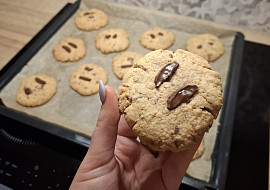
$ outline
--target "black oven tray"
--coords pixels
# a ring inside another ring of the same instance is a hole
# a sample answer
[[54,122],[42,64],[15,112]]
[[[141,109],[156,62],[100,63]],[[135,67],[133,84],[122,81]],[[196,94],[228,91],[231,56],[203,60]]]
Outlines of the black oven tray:
[[[209,182],[202,181],[186,175],[179,189],[207,189],[211,190],[224,189],[226,178],[229,154],[230,154],[230,149],[232,134],[232,128],[234,119],[236,98],[237,96],[238,85],[244,45],[244,37],[242,33],[236,32],[231,54],[229,70],[227,77],[226,86],[224,92],[224,101],[220,116],[220,125],[218,126],[216,142],[212,156],[212,168]],[[79,0],[72,4],[68,3],[31,41],[0,71],[0,90],[17,74],[38,51],[70,17],[74,14],[79,7],[81,1]],[[79,134],[51,123],[45,122],[43,120],[30,116],[18,111],[5,107],[0,98],[0,118],[1,128],[3,125],[8,126],[8,122],[16,121],[28,126],[26,130],[31,130],[31,128],[40,131],[39,135],[46,133],[55,138],[66,142],[71,143],[77,146],[88,147],[90,143],[90,138],[86,136]]]

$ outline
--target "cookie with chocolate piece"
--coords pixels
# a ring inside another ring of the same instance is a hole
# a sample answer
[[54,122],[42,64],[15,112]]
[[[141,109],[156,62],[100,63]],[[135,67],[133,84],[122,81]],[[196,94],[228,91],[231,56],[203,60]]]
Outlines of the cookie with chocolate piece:
[[106,84],[108,80],[107,72],[101,67],[95,64],[89,63],[87,63],[80,66],[70,75],[69,84],[72,89],[76,91],[80,94],[85,96],[94,94],[98,92],[99,88],[99,81],[102,80],[103,84]]
[[96,44],[96,48],[102,52],[102,53],[106,54],[115,52],[119,52],[127,49],[129,45],[129,41],[128,37],[126,33],[123,29],[107,29],[109,30],[104,30],[97,35],[95,42]]
[[86,53],[86,51],[84,43],[81,39],[75,38],[67,38],[63,40],[62,40],[57,44],[54,46],[53,50],[53,54],[55,58],[57,61],[66,62],[70,61],[72,62],[77,61],[84,57]]
[[219,73],[213,71],[211,66],[202,57],[180,49],[174,52],[167,50],[158,50],[150,52],[136,62],[124,77],[122,84],[118,89],[119,108],[122,114],[124,114],[128,124],[136,135],[140,138],[141,143],[156,151],[171,151],[176,152],[188,149],[199,141],[204,133],[208,131],[212,124],[214,119],[217,117],[223,101],[222,94],[222,86]]
[[205,59],[210,62],[212,62],[219,58],[224,52],[224,45],[220,40],[219,38],[211,34],[200,34],[189,39],[186,44],[186,49],[191,52],[196,54],[199,55]]
[[134,52],[129,51],[122,53],[114,57],[112,63],[112,67],[115,75],[120,79],[122,79],[124,75],[133,65],[141,56]]
[[53,97],[56,92],[57,88],[57,84],[56,80],[52,77],[42,74],[36,74],[31,76],[30,76],[21,81],[18,88],[16,96],[16,101],[23,106],[32,107],[41,105],[47,102]]
[[77,13],[75,20],[75,25],[81,30],[91,31],[92,30],[97,30],[107,25],[108,23],[108,17],[103,11],[96,9],[92,8],[94,9],[84,10],[82,10]]
[[151,50],[166,49],[168,49],[174,42],[174,34],[171,32],[161,28],[153,28],[146,31],[141,35],[140,40],[140,44],[144,47]]

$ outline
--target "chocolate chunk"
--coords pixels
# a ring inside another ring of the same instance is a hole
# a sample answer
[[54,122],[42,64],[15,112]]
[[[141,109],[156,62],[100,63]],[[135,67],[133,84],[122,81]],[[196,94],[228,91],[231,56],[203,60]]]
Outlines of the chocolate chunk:
[[155,35],[154,34],[150,34],[151,38],[155,38]]
[[202,45],[198,45],[197,48],[197,49],[201,49],[202,47]]
[[209,108],[203,107],[205,108],[200,108],[204,111],[208,111],[207,112],[211,113],[211,110]]
[[29,88],[24,88],[25,94],[28,95],[32,93],[31,89]]
[[90,68],[86,66],[85,69],[86,71],[90,71],[94,69],[92,68]]
[[145,71],[147,71],[147,68],[143,67],[140,67]]
[[84,13],[84,16],[87,15],[93,14],[93,12],[88,12]]
[[87,77],[80,76],[79,79],[87,81],[91,81],[91,78],[87,78]]
[[171,80],[170,79],[179,66],[178,62],[173,62],[166,65],[166,66],[161,69],[161,70],[155,78],[155,87],[157,88],[165,81]]
[[212,42],[208,42],[209,45],[213,45],[213,43]]
[[65,49],[69,54],[71,51],[72,50],[68,47],[63,45],[62,48]]
[[174,130],[174,134],[177,134],[179,131],[179,127],[177,125]]
[[193,95],[200,89],[195,85],[189,85],[171,94],[167,101],[167,108],[170,110],[174,109],[180,105],[181,104],[190,100]]
[[159,32],[158,35],[163,36],[163,33]]
[[121,68],[126,68],[134,66],[132,65],[134,64],[130,64],[128,65],[121,65]]
[[68,44],[74,48],[77,48],[77,45],[73,43],[69,42]]
[[113,37],[114,39],[117,38],[117,34],[114,34]]
[[127,60],[133,62],[134,59],[130,57],[128,57]]
[[46,83],[46,82],[37,77],[35,79],[36,82],[42,85],[45,85]]
[[169,54],[170,58],[173,58],[173,55],[171,54]]
[[179,141],[175,140],[174,143],[176,147],[177,149],[180,143]]
[[41,79],[37,77],[35,77],[35,81],[43,86],[41,86],[42,90],[43,88],[46,83],[46,82]]
[[110,35],[106,35],[105,38],[108,39],[112,36]]

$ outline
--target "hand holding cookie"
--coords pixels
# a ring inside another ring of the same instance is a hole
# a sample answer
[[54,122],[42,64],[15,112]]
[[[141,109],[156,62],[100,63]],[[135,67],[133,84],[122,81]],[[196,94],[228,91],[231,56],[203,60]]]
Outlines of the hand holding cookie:
[[90,147],[75,176],[71,185],[70,189],[157,189],[178,189],[187,168],[195,152],[199,145],[199,143],[187,150],[175,153],[167,151],[163,152],[159,152],[151,151],[138,141],[136,136],[134,136],[123,116],[121,118],[118,109],[118,103],[116,94],[114,90],[108,86],[104,87],[101,83],[100,88],[100,94],[102,105],[96,127],[92,136]]

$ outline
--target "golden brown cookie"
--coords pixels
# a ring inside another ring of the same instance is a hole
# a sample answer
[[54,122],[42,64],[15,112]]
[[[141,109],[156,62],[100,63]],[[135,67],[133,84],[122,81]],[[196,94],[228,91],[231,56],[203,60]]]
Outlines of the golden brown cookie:
[[92,8],[94,9],[84,10],[83,10],[77,13],[75,20],[75,24],[79,29],[89,31],[93,30],[97,30],[107,25],[108,23],[108,17],[103,11],[96,9]]
[[16,96],[16,101],[20,104],[24,106],[30,106],[28,107],[38,106],[43,104],[47,102],[53,97],[56,92],[57,87],[57,83],[55,79],[49,76],[42,74],[36,74],[31,76],[30,76],[21,81],[21,82],[18,88]]
[[118,55],[113,58],[112,67],[115,75],[120,79],[122,79],[124,75],[133,65],[141,56],[138,54],[134,52],[129,51]]
[[223,43],[219,40],[219,38],[211,34],[200,34],[189,39],[186,44],[186,49],[191,52],[196,54],[199,55],[205,59],[210,62],[214,61],[221,56],[224,52],[224,47]]
[[77,61],[85,56],[86,51],[84,43],[81,39],[75,38],[67,38],[61,41],[57,44],[55,46],[53,49],[53,54],[56,60],[63,62],[67,62],[70,61],[72,62]]
[[170,151],[177,152],[187,149],[198,142],[202,135],[209,130],[215,118],[217,117],[222,104],[222,87],[219,73],[213,71],[210,65],[206,65],[205,60],[198,56],[187,56],[191,53],[183,50],[178,50],[174,52],[166,50],[157,50],[149,53],[137,61],[124,77],[123,82],[118,91],[119,103],[119,110],[124,114],[128,124],[139,138],[141,142],[150,148],[157,151]]
[[146,48],[152,50],[164,49],[168,49],[174,42],[174,35],[172,32],[159,28],[154,28],[146,31],[141,35],[140,40],[141,45]]
[[127,35],[125,31],[121,29],[107,29],[109,30],[104,30],[97,35],[96,40],[96,48],[101,51],[101,52],[106,54],[109,53],[117,52],[122,51],[127,49],[129,45],[129,40]]
[[70,78],[69,83],[70,87],[82,95],[91,95],[97,93],[99,89],[99,81],[102,80],[103,84],[106,84],[108,80],[107,72],[101,67],[95,64],[88,63],[80,66],[70,75]]

